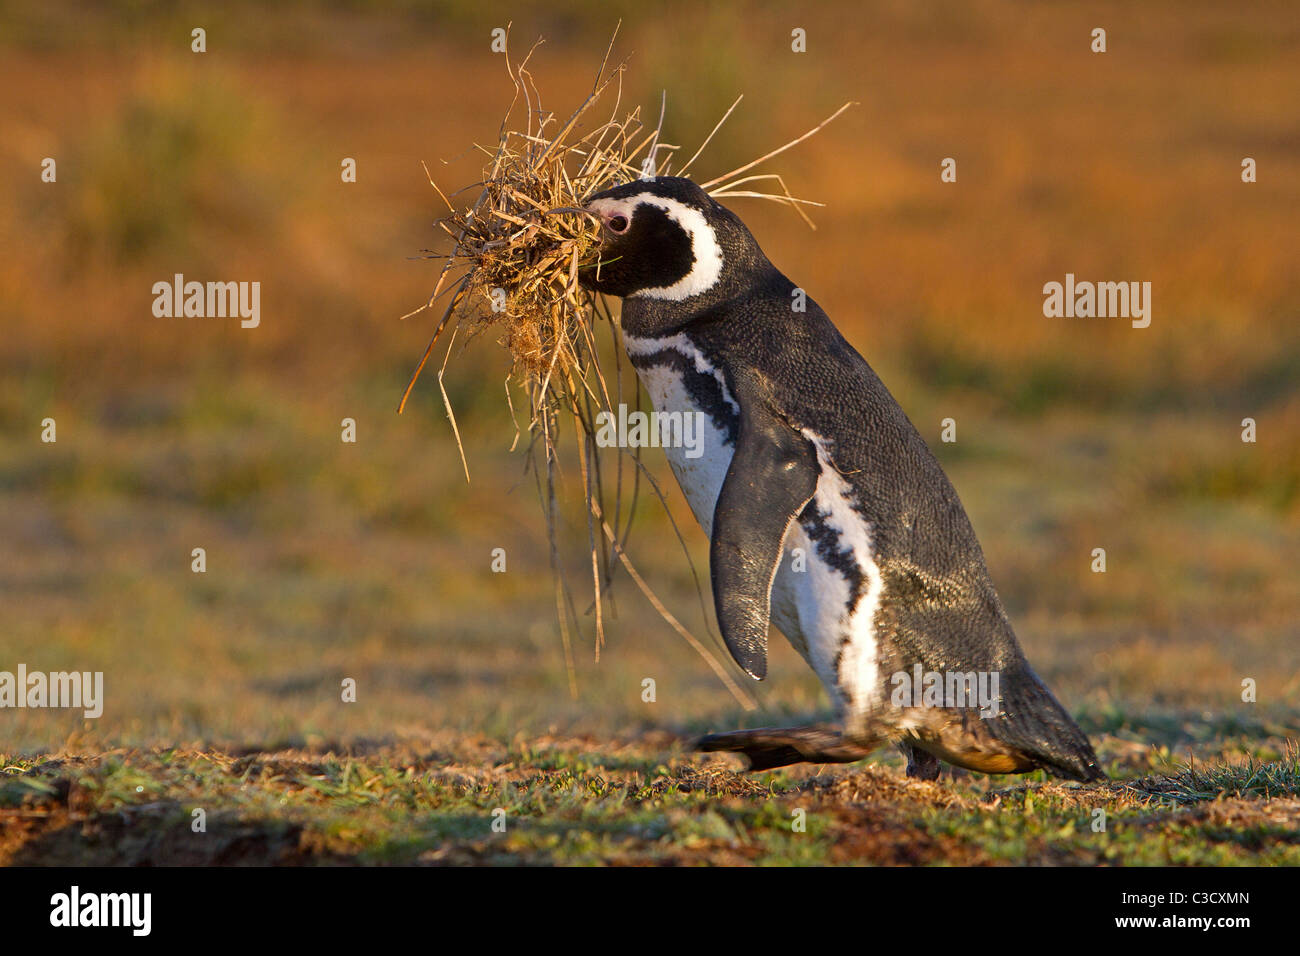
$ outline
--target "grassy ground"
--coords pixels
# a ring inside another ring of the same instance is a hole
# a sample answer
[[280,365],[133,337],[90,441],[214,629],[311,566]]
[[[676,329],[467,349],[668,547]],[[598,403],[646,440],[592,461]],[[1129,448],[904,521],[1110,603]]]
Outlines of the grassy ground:
[[934,783],[910,781],[896,767],[814,768],[752,776],[684,755],[677,741],[662,733],[625,740],[540,738],[506,745],[468,735],[435,735],[433,739],[346,748],[238,751],[199,750],[109,751],[92,757],[40,758],[9,766],[0,787],[0,862],[15,864],[184,865],[283,864],[852,864],[1300,865],[1300,760],[1258,744],[1254,748],[1275,758],[1162,773],[1135,772],[1148,756],[1119,760],[1129,771],[1124,780],[1097,786],[948,777]]
[[[1027,655],[1091,736],[1116,783],[1092,788],[966,775],[910,784],[889,752],[876,765],[748,777],[686,751],[693,734],[825,715],[821,688],[779,637],[754,712],[743,710],[699,657],[659,619],[625,575],[615,580],[599,661],[589,617],[566,651],[556,621],[544,525],[504,399],[505,361],[489,336],[460,353],[447,379],[472,470],[466,486],[432,378],[400,419],[392,410],[431,329],[395,319],[429,294],[433,265],[416,258],[439,211],[420,159],[449,187],[473,181],[480,162],[465,146],[492,139],[510,87],[487,45],[498,11],[456,4],[396,13],[362,5],[142,7],[121,18],[54,2],[33,13],[0,10],[0,316],[0,668],[104,671],[107,706],[96,722],[66,711],[0,710],[0,860],[12,862],[470,862],[1298,862],[1295,739],[1300,736],[1300,251],[1292,239],[1300,194],[1300,30],[1286,5],[1261,5],[1253,17],[1210,3],[913,6],[882,3],[853,18],[822,7],[798,16],[813,42],[801,60],[789,53],[790,11],[757,3],[746,17],[684,5],[668,19],[626,5],[627,101],[654,105],[667,87],[671,138],[694,146],[738,92],[747,98],[700,175],[719,173],[799,132],[849,98],[862,104],[780,165],[796,192],[828,203],[811,234],[781,209],[735,203],[772,258],[821,303],[882,376],[941,459],[965,502]],[[586,89],[617,12],[575,0],[513,26],[515,37],[549,36],[534,66],[557,111]],[[1154,283],[1152,327],[1042,318],[1041,285],[1065,274]],[[674,613],[724,657],[663,511],[644,501],[631,555]],[[152,284],[174,275],[263,282],[263,325],[152,318]],[[698,568],[708,551],[660,458],[650,458]],[[570,510],[563,545],[579,573],[586,531]],[[1109,26],[1111,53],[1086,52],[1096,22]],[[209,53],[189,53],[189,29],[208,25]],[[958,157],[958,183],[938,182],[942,157]],[[1239,182],[1244,155],[1259,159],[1260,182]],[[39,182],[42,157],[58,158],[58,183]],[[343,156],[358,159],[358,183],[338,181]],[[342,418],[357,420],[358,443],[339,442]],[[38,440],[46,416],[58,420],[57,444]],[[1256,444],[1239,440],[1244,417],[1259,423]],[[938,440],[946,417],[957,419],[957,443]],[[207,810],[207,834],[190,832],[195,807]],[[193,548],[207,549],[207,572],[191,572]],[[1090,571],[1096,547],[1107,549],[1107,573]],[[807,810],[807,832],[791,831],[793,809]],[[491,831],[493,808],[506,809],[506,833]],[[491,571],[493,549],[506,549],[507,571]]]

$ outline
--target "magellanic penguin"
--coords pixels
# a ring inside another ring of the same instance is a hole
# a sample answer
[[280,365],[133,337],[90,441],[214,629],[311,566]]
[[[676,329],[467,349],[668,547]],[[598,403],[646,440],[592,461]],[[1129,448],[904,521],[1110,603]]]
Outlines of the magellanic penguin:
[[[705,452],[691,456],[672,446],[665,451],[687,501],[710,540],[711,584],[722,637],[736,662],[757,680],[765,677],[769,621],[778,627],[822,681],[837,710],[838,725],[741,731],[705,737],[700,749],[741,753],[755,770],[799,762],[845,762],[863,758],[886,741],[902,746],[911,776],[937,777],[940,760],[988,774],[1043,769],[1078,780],[1104,779],[1090,742],[1028,665],[990,578],[979,543],[955,491],[921,436],[874,372],[817,305],[770,263],[742,221],[687,178],[661,177],[627,183],[588,198],[585,211],[600,221],[600,262],[578,273],[584,287],[622,299],[621,324],[625,348],[658,412],[703,412]],[[1000,699],[981,710],[972,699],[897,697],[898,675],[994,675]]]

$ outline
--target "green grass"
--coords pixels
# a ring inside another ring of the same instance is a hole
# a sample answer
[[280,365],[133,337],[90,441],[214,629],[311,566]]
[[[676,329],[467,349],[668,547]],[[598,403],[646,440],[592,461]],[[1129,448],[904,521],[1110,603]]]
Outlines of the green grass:
[[[1277,760],[1145,776],[1135,781],[1078,787],[1035,780],[1014,785],[960,773],[933,784],[908,781],[896,766],[794,770],[760,775],[737,773],[723,760],[706,763],[659,738],[619,740],[613,759],[601,742],[555,739],[510,745],[443,736],[433,746],[389,745],[341,750],[234,753],[211,750],[115,751],[82,759],[6,760],[0,780],[0,862],[15,864],[481,864],[642,865],[720,863],[751,865],[852,864],[1300,865],[1300,769],[1294,749]],[[204,811],[204,831],[194,830],[195,810]]]

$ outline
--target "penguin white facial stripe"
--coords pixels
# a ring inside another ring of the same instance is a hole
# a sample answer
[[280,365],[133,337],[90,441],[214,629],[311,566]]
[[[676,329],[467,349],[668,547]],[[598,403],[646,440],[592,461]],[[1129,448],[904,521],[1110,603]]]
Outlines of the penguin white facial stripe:
[[690,239],[694,263],[686,276],[669,286],[642,289],[628,296],[678,301],[703,293],[716,284],[722,272],[724,257],[715,232],[700,210],[674,199],[643,193],[623,199],[603,199],[592,202],[588,208],[606,218],[621,214],[633,222],[637,205],[648,205],[661,209],[685,232]]
[[694,264],[686,276],[670,286],[641,290],[634,295],[664,300],[679,301],[705,292],[716,284],[722,273],[724,257],[715,232],[701,211],[672,199],[654,197],[643,201],[662,209],[687,232],[691,242]]

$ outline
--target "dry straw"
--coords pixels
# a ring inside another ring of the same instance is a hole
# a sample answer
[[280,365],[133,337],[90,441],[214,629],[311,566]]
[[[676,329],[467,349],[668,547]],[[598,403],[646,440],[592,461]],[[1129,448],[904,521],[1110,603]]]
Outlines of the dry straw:
[[[604,642],[604,608],[615,557],[659,613],[705,660],[745,709],[756,706],[712,652],[672,615],[632,565],[625,550],[631,519],[644,480],[662,502],[663,496],[634,449],[617,449],[615,463],[605,462],[595,442],[596,414],[613,409],[626,378],[617,347],[602,350],[613,357],[611,375],[602,366],[598,330],[604,328],[611,344],[617,333],[608,302],[578,285],[578,269],[598,261],[598,224],[580,208],[591,194],[648,175],[684,175],[742,100],[738,97],[694,154],[675,172],[672,166],[678,147],[661,141],[665,104],[653,129],[643,123],[639,108],[621,114],[624,62],[610,69],[614,32],[588,98],[564,121],[544,109],[528,64],[540,41],[517,66],[504,56],[516,92],[503,120],[495,149],[476,147],[489,156],[482,181],[459,192],[480,189],[470,206],[459,208],[428,178],[450,212],[438,225],[452,242],[430,300],[403,319],[431,308],[442,295],[450,295],[430,341],[401,399],[400,413],[436,344],[450,326],[452,335],[437,379],[468,481],[469,471],[458,426],[443,381],[456,338],[496,327],[513,360],[506,391],[521,386],[528,399],[528,454],[548,523],[557,607],[571,691],[576,698],[571,630],[581,626],[557,547],[557,483],[560,477],[559,442],[565,421],[573,423],[578,467],[586,503],[596,659]],[[853,104],[847,103],[809,132],[725,175],[701,184],[713,197],[754,197],[790,205],[812,226],[801,206],[819,204],[793,198],[779,175],[749,171],[818,132]],[[608,120],[593,116],[597,101],[611,94],[614,100]],[[522,130],[511,123],[522,101],[525,117]],[[758,192],[757,183],[777,184],[781,192]]]

